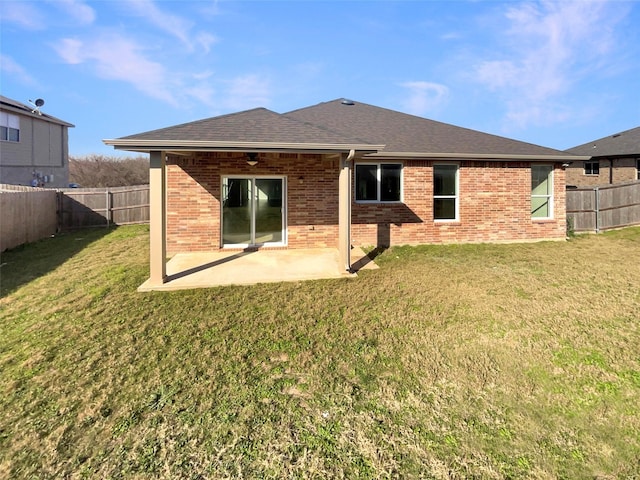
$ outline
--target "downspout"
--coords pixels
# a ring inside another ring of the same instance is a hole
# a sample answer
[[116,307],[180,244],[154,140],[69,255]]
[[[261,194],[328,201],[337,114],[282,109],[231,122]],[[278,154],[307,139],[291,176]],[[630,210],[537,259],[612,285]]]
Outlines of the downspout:
[[613,165],[614,161],[613,158],[610,158],[609,160],[610,164],[609,173],[609,184],[613,184]]

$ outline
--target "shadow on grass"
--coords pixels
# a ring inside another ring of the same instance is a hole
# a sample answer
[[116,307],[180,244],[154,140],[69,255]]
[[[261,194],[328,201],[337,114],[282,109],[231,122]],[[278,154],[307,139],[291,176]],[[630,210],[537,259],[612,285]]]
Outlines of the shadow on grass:
[[109,228],[94,228],[61,233],[54,236],[30,243],[21,245],[12,249],[0,253],[0,298],[4,297],[27,283],[52,271],[88,246],[116,229],[117,227]]

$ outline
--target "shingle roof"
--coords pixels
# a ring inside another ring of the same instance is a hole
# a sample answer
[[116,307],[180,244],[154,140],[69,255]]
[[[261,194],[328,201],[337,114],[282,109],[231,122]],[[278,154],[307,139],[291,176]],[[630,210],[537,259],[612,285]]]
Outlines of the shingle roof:
[[339,99],[283,114],[260,108],[224,115],[141,133],[103,142],[116,148],[144,151],[155,149],[211,149],[232,148],[275,149],[279,147],[289,149],[304,148],[320,150],[324,147],[331,149],[357,149],[382,158],[386,155],[414,157],[464,156],[486,158],[514,159],[518,156],[542,160],[572,158],[569,153],[435,121],[371,105]]
[[69,127],[74,127],[74,125],[65,121],[44,113],[41,113],[40,115],[32,113],[33,107],[28,106],[22,103],[4,96],[0,95],[0,105],[6,109],[13,111],[17,113],[21,113],[27,115],[33,116],[42,120],[61,125]]
[[257,108],[250,110],[214,117],[129,136],[122,138],[127,140],[198,141],[258,142],[303,144],[308,143],[347,144],[355,143],[360,144],[367,143],[350,135],[336,132],[282,115],[264,108]]
[[442,153],[520,155],[563,155],[568,153],[553,149],[435,121],[379,107],[357,102],[349,102],[343,103],[342,98],[283,114],[288,117],[322,126],[372,142],[386,145],[384,153],[394,152],[405,153]]
[[607,156],[631,156],[636,155],[640,156],[640,127],[636,127],[616,134],[605,137],[568,149],[567,152],[578,155],[589,155],[594,157]]

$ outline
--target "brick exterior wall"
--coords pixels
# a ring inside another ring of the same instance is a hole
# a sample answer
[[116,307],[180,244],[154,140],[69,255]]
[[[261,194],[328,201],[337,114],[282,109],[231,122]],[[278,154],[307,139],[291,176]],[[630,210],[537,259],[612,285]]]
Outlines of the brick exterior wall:
[[637,160],[640,159],[640,154],[633,157],[613,159],[613,170],[611,171],[611,160],[607,158],[596,158],[588,162],[599,162],[599,175],[585,175],[584,166],[585,162],[581,161],[572,163],[566,170],[566,184],[580,187],[585,186],[599,186],[624,183],[637,180],[638,176]]
[[212,251],[221,248],[220,218],[221,214],[221,189],[222,177],[228,175],[269,176],[286,176],[287,235],[289,248],[337,248],[338,226],[338,159],[308,154],[261,154],[257,166],[247,166],[245,154],[239,153],[201,153],[191,158],[169,156],[167,160],[167,250],[169,255],[181,252]]
[[358,245],[388,245],[434,243],[502,242],[550,239],[565,239],[566,232],[564,171],[558,164],[554,170],[554,218],[550,220],[531,220],[531,182],[530,163],[515,163],[468,161],[459,162],[459,221],[433,222],[433,161],[406,161],[403,171],[404,199],[403,204],[354,204],[352,211],[352,242]]
[[[559,163],[554,170],[554,218],[550,220],[531,220],[531,179],[529,163],[469,161],[460,162],[459,183],[460,219],[455,222],[433,222],[433,161],[404,161],[403,178],[403,203],[387,204],[352,204],[352,241],[354,245],[387,245],[436,243],[524,241],[565,238],[565,174]],[[212,251],[221,248],[220,218],[221,214],[221,182],[224,175],[286,176],[287,235],[289,248],[337,247],[338,227],[338,158],[304,154],[261,154],[258,165],[249,166],[243,153],[198,153],[192,157],[169,156],[167,160],[167,250],[169,255],[181,252]]]

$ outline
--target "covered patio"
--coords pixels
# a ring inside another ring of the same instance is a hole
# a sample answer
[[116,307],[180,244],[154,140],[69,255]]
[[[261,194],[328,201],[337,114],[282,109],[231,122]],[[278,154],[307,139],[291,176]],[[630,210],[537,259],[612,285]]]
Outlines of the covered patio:
[[[122,150],[148,153],[150,158],[150,277],[139,290],[169,290],[207,286],[342,277],[352,275],[356,261],[351,259],[351,219],[352,169],[356,159],[383,149],[384,145],[373,144],[262,109],[255,109],[111,140],[103,140],[106,144]],[[261,208],[265,201],[274,217],[265,223]]]
[[312,249],[262,250],[251,249],[236,251],[228,251],[189,253],[179,253],[166,263],[167,276],[164,283],[158,284],[148,280],[137,289],[142,292],[155,291],[169,291],[230,285],[250,285],[255,284],[355,277],[358,271],[365,269],[375,269],[379,267],[359,248],[352,248],[351,253],[351,271],[346,271],[342,268],[338,249],[318,248]]

